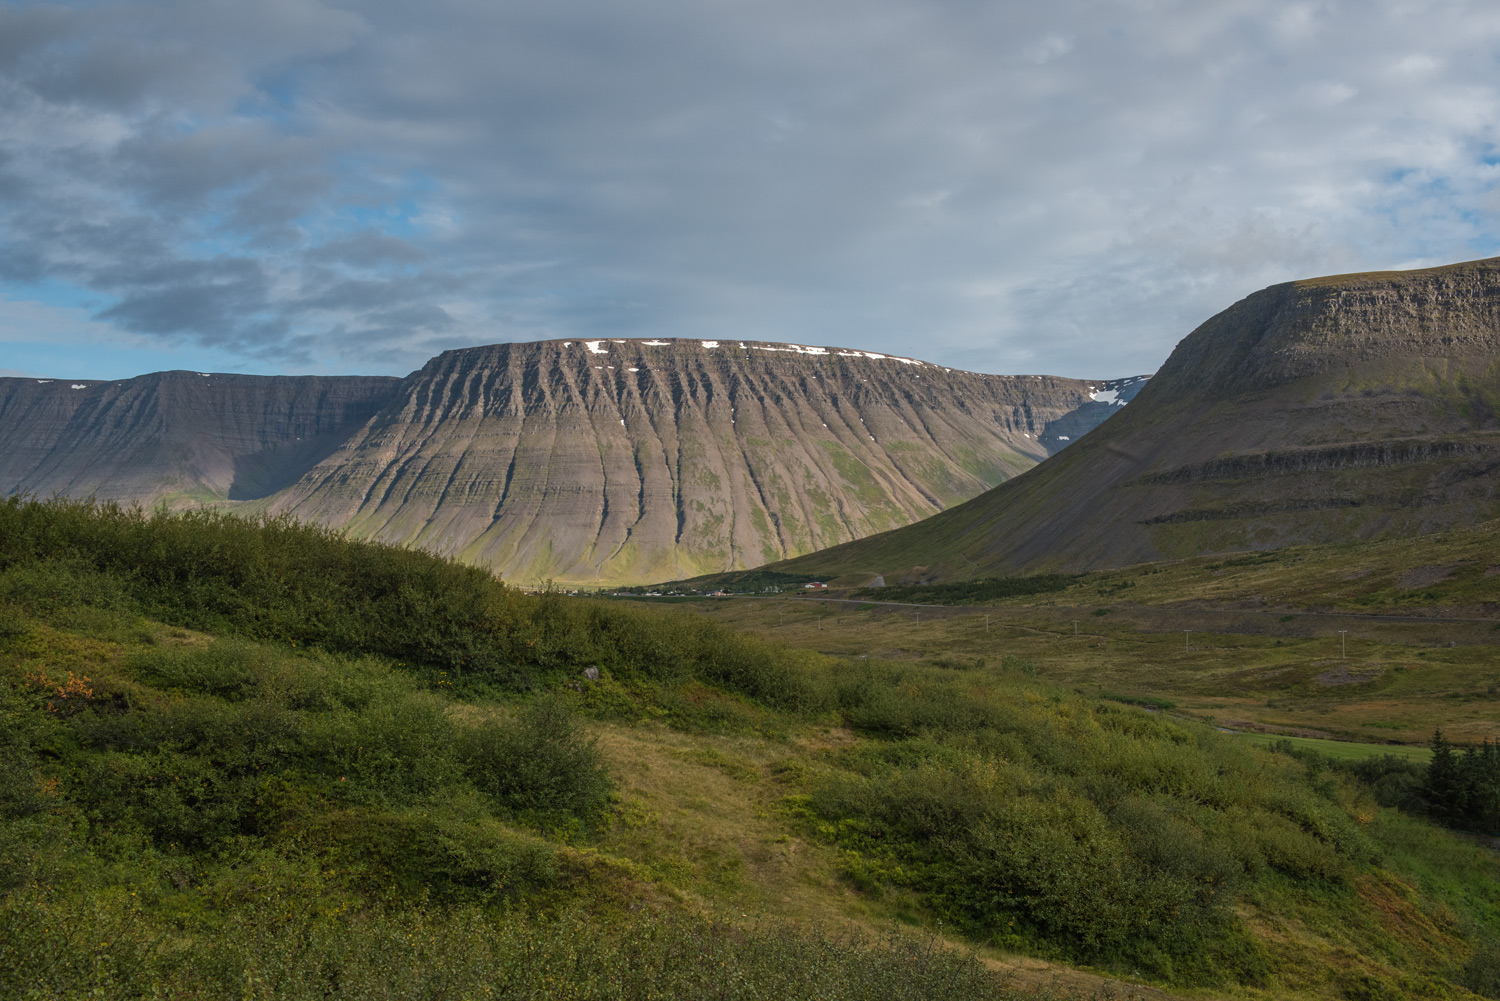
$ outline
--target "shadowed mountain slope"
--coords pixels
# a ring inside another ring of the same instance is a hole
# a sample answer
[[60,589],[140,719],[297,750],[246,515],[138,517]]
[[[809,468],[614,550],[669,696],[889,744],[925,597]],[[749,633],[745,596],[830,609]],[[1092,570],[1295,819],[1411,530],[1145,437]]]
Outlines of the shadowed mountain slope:
[[1162,369],[1118,417],[1044,464],[974,499],[920,523],[766,568],[828,578],[955,579],[1042,569],[1088,569],[1217,552],[1410,535],[1472,525],[1500,516],[1500,258],[1416,271],[1347,275],[1281,284],[1255,293],[1206,322],[1180,343]]
[[864,351],[738,341],[606,340],[503,344],[445,352],[403,382],[398,395],[333,453],[268,503],[268,510],[343,528],[355,537],[411,545],[495,568],[517,582],[639,582],[756,565],[906,524],[958,503],[1031,467],[1107,417],[1143,383],[1141,379],[1104,383],[1043,376],[987,376]]
[[151,504],[161,502],[177,505],[263,497],[293,482],[379,409],[401,380],[383,377],[269,377],[173,371],[108,382],[19,378],[0,379],[0,494],[26,493],[44,497],[56,494]]

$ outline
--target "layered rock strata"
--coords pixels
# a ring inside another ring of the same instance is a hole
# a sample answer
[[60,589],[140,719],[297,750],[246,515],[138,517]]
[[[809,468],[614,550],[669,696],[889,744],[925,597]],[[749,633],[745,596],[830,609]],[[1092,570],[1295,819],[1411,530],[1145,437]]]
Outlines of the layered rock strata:
[[171,372],[112,382],[0,379],[0,494],[66,495],[174,506],[206,504],[308,519],[365,538],[420,547],[491,567],[516,582],[623,583],[754,566],[910,523],[972,497],[1072,444],[1131,399],[1145,378],[1092,382],[1043,376],[985,376],[874,352],[755,342],[612,340],[504,344],[446,352],[406,378],[270,377]]
[[0,496],[21,493],[45,497],[53,494],[173,506],[264,497],[295,481],[376,412],[401,382],[386,377],[268,377],[175,371],[113,381],[0,378]]
[[1424,270],[1346,275],[1277,285],[1255,293],[1204,323],[1180,343],[1162,369],[1119,416],[1041,467],[921,523],[778,566],[790,572],[911,579],[957,578],[1049,568],[1088,569],[1209,553],[1409,535],[1483,523],[1500,515],[1500,258]]
[[1127,380],[1118,386],[1055,377],[982,375],[865,351],[741,341],[603,340],[504,344],[445,352],[403,382],[396,398],[297,483],[273,498],[269,510],[340,527],[358,537],[412,545],[493,567],[517,582],[642,582],[757,565],[909,523],[966,499],[1029,468],[1118,410],[1141,383]]

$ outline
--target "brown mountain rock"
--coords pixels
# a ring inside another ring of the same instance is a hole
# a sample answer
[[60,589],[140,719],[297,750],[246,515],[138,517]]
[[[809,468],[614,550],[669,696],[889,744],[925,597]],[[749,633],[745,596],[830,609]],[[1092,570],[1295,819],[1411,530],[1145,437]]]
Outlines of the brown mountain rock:
[[632,339],[503,344],[446,352],[404,381],[396,397],[327,458],[270,501],[268,510],[341,527],[358,537],[416,546],[495,568],[517,582],[640,582],[756,565],[909,523],[974,495],[1029,468],[1120,408],[1090,398],[1104,383],[1040,376],[987,376],[864,351],[754,342]]
[[1280,284],[1255,293],[1204,323],[1180,343],[1164,366],[1121,415],[1040,467],[921,523],[772,567],[816,576],[960,578],[1047,568],[1087,569],[1199,554],[1407,535],[1481,523],[1500,515],[1500,258],[1424,270],[1349,275]]
[[0,494],[62,495],[175,506],[263,497],[295,480],[374,413],[400,380],[381,377],[265,377],[176,371],[107,382],[18,378],[0,379]]

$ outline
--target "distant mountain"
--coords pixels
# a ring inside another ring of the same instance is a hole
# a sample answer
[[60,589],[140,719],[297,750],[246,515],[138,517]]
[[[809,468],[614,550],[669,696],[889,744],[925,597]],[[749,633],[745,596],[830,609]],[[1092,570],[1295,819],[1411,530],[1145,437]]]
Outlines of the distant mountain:
[[1472,525],[1500,515],[1500,258],[1423,270],[1347,275],[1281,284],[1255,293],[1204,323],[1181,343],[1131,406],[1087,438],[1020,477],[922,522],[767,568],[811,576],[894,580],[955,579],[1042,569],[1100,568],[1198,554],[1412,535]]
[[411,545],[492,567],[517,582],[639,582],[754,566],[909,523],[974,496],[1074,443],[1135,395],[1146,378],[1108,381],[976,374],[868,351],[756,342],[640,339],[503,344],[445,352],[405,379],[338,377],[281,378],[172,372],[106,383],[0,378],[0,493],[64,494],[177,505],[211,504],[284,514],[341,528],[354,536]]
[[177,506],[264,497],[293,482],[371,417],[400,384],[400,379],[380,377],[275,377],[211,374],[174,371],[109,382],[15,378],[0,379],[0,494],[64,495]]
[[403,382],[398,396],[336,451],[271,502],[271,510],[342,527],[357,536],[416,546],[492,566],[518,581],[638,582],[759,564],[905,524],[976,495],[1063,448],[1115,410],[1104,383],[1040,376],[985,376],[873,352],[757,342],[636,339],[505,344],[445,352]]

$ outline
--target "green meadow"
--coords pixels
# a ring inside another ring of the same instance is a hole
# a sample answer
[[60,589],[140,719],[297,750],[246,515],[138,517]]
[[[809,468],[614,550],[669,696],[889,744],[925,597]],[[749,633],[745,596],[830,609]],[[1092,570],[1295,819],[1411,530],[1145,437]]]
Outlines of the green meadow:
[[[247,522],[215,514],[154,515],[86,504],[10,500],[0,510],[0,995],[20,998],[681,998],[1463,998],[1500,995],[1500,859],[1486,846],[1394,805],[1371,771],[1306,748],[1225,731],[1237,717],[1267,732],[1311,731],[1420,745],[1436,724],[1479,734],[1490,695],[1482,647],[1379,639],[1341,658],[1321,627],[1182,636],[1169,608],[1081,603],[919,610],[893,605],[735,600],[668,607],[521,593],[470,567],[280,521]],[[1061,590],[1006,600],[1061,600]]]

